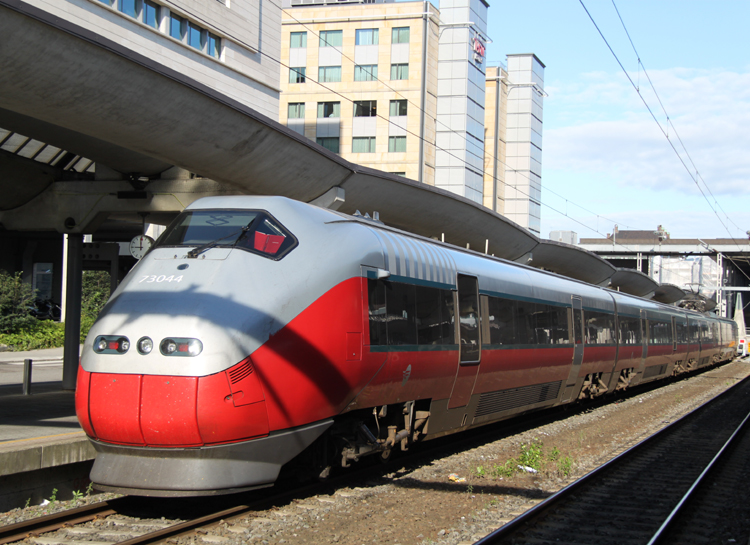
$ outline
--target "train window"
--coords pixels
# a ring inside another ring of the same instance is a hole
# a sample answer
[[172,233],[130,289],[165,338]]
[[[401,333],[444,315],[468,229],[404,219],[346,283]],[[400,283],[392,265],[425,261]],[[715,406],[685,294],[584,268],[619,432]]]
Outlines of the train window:
[[655,345],[662,344],[672,344],[671,322],[666,322],[653,320],[649,320],[649,344]]
[[489,314],[488,318],[489,322],[489,343],[493,345],[511,345],[515,343],[514,318],[516,310],[516,301],[494,297],[489,297],[488,304]]
[[677,321],[675,325],[676,342],[679,344],[683,344],[687,343],[687,325],[683,322]]
[[527,345],[536,344],[536,319],[535,315],[537,308],[537,304],[533,302],[523,301],[517,301],[515,307],[515,344]]
[[689,341],[692,343],[700,343],[700,328],[699,324],[695,321],[691,321],[688,326],[689,332]]
[[386,282],[386,304],[388,345],[417,345],[416,313],[416,285],[393,282]]
[[386,300],[385,287],[384,282],[372,279],[368,279],[368,285],[370,344],[373,345],[387,345],[386,322]]
[[453,292],[449,290],[372,279],[368,279],[368,303],[370,338],[370,345],[455,345],[455,328]]
[[570,342],[568,326],[568,309],[565,307],[558,307],[550,305],[539,305],[539,309],[536,317],[536,335],[537,341],[541,344],[564,344]]
[[585,324],[586,344],[613,344],[616,342],[615,335],[615,330],[614,315],[603,312],[586,310],[584,314],[585,320]]
[[442,344],[442,334],[443,336],[441,314],[441,294],[439,289],[422,286],[415,286],[416,296],[417,343],[421,345],[427,345]]
[[295,237],[267,213],[259,211],[243,210],[196,210],[181,213],[164,232],[157,242],[156,247],[194,246],[196,250],[201,248],[208,249],[212,247],[236,247],[274,259],[280,259],[298,244]]
[[449,290],[440,290],[441,294],[441,318],[442,340],[442,344],[449,345],[456,345],[455,336],[455,313],[454,292]]
[[642,339],[640,318],[620,315],[619,317],[620,333],[620,343],[626,345],[637,345],[642,343]]

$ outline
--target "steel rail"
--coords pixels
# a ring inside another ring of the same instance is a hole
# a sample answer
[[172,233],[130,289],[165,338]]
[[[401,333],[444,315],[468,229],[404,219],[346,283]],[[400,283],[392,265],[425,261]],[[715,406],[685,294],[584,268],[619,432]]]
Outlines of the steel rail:
[[116,513],[117,509],[132,502],[131,498],[117,498],[117,499],[105,501],[39,517],[6,526],[0,527],[0,545],[22,540],[31,537],[36,537],[43,533],[54,531],[59,529],[104,517]]
[[678,503],[655,534],[651,538],[647,545],[654,545],[662,540],[665,536],[667,531],[672,524],[679,513],[701,483],[706,475],[711,471],[714,466],[726,453],[729,448],[738,438],[750,419],[750,414],[749,412],[740,424],[691,486]]
[[474,545],[493,545],[507,538],[514,532],[529,521],[539,516],[545,511],[569,496],[584,485],[594,481],[598,476],[616,465],[623,459],[632,455],[637,451],[661,437],[669,431],[677,428],[681,423],[716,401],[728,395],[745,382],[750,380],[750,378],[745,378],[715,397],[707,401],[669,425],[624,451],[602,465],[561,489],[536,505],[476,542]]

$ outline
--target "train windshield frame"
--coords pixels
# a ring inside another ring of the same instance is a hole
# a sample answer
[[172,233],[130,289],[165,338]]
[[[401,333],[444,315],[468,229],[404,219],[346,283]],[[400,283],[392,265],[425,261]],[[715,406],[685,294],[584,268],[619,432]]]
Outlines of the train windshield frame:
[[202,209],[182,211],[154,244],[154,249],[169,247],[191,247],[209,249],[214,247],[221,248],[236,248],[274,260],[280,260],[298,245],[298,239],[268,212],[261,210]]

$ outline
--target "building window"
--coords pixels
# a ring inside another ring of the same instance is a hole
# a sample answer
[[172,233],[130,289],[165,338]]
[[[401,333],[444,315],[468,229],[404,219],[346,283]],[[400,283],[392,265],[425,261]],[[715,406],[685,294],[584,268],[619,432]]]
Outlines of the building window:
[[375,145],[376,137],[354,137],[352,141],[352,153],[375,153]]
[[288,103],[288,119],[303,119],[305,116],[305,103]]
[[392,28],[392,44],[401,43],[409,43],[410,33],[410,27],[402,27],[398,28]]
[[378,65],[355,65],[354,77],[354,81],[376,81],[377,79]]
[[289,83],[305,83],[306,77],[306,67],[297,67],[295,68],[290,68],[289,77]]
[[131,17],[136,18],[136,0],[118,0],[118,7],[119,11]]
[[375,117],[377,114],[377,100],[370,100],[368,101],[354,101],[354,117]]
[[391,80],[408,80],[409,75],[408,64],[406,63],[401,64],[391,64]]
[[338,47],[342,46],[342,36],[343,32],[340,30],[335,30],[333,31],[321,31],[319,35],[320,39],[319,46],[322,47]]
[[113,5],[112,4],[112,0],[99,0],[100,2],[105,4],[109,6]]
[[341,66],[326,66],[324,67],[319,67],[318,81],[319,83],[330,82],[341,82]]
[[182,25],[183,19],[173,13],[170,13],[170,22],[169,35],[174,38],[181,41],[182,39]]
[[158,29],[160,20],[160,6],[149,0],[145,0],[143,4],[143,22],[149,26]]
[[318,107],[317,118],[340,118],[340,102],[318,102]]
[[389,116],[407,116],[407,106],[408,100],[390,100],[390,107]]
[[209,32],[208,35],[207,47],[207,51],[208,55],[218,59],[220,58],[221,39],[213,34]]
[[323,147],[334,153],[339,153],[339,137],[316,137],[316,142]]
[[290,48],[307,48],[307,32],[292,32],[290,36]]
[[193,23],[188,20],[187,29],[187,39],[188,45],[198,50],[202,50],[202,29]]
[[379,41],[379,29],[357,29],[355,37],[355,45],[378,45]]
[[406,152],[406,136],[389,136],[389,147],[388,151],[392,153],[393,152]]

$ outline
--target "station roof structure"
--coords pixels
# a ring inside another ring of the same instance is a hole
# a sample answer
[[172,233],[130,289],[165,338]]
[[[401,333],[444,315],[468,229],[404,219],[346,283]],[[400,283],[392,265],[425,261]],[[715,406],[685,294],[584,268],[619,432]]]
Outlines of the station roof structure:
[[5,162],[17,166],[18,176],[0,178],[4,198],[0,210],[0,220],[7,229],[43,229],[82,233],[106,221],[129,228],[140,222],[139,213],[175,214],[191,201],[168,183],[157,181],[158,174],[174,165],[219,183],[221,193],[272,194],[334,207],[345,213],[378,211],[382,222],[397,228],[547,270],[587,282],[646,297],[659,293],[656,284],[644,275],[618,269],[586,248],[542,240],[504,217],[466,198],[392,174],[353,164],[247,106],[123,46],[18,0],[0,0],[0,32],[4,41],[0,53],[0,125],[7,135],[23,135],[45,146],[54,146],[144,182],[152,191],[148,200],[122,202],[110,182],[103,182],[83,172],[72,183],[53,166],[7,151],[0,153],[0,169]]

